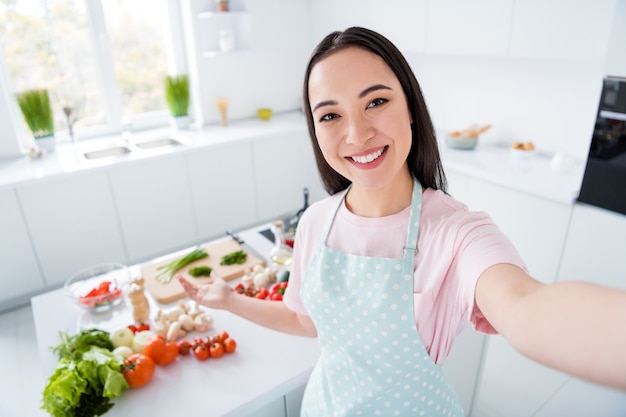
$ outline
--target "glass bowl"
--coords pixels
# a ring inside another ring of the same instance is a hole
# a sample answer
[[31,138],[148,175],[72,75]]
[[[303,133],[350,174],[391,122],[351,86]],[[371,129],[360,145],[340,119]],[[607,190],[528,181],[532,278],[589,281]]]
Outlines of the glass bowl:
[[79,308],[93,312],[102,312],[110,310],[121,303],[123,299],[123,291],[122,286],[130,281],[130,272],[128,267],[122,264],[116,263],[103,263],[83,269],[71,276],[66,282],[64,286],[65,292],[74,302]]

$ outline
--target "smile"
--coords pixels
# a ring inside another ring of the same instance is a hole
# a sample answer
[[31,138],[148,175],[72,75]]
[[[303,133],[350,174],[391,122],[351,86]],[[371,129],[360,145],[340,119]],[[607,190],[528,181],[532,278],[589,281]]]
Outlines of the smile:
[[363,164],[369,163],[379,158],[384,152],[386,148],[385,146],[377,151],[371,153],[367,155],[353,156],[351,158],[353,161],[358,163]]

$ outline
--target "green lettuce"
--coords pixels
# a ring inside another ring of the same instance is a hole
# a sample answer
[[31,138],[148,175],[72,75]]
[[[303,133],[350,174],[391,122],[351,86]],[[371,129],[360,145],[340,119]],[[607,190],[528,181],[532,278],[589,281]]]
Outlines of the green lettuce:
[[[71,349],[72,353],[62,357],[43,391],[42,408],[54,417],[88,417],[104,415],[113,405],[111,399],[120,396],[129,387],[122,372],[122,365],[109,349],[95,345],[88,346],[82,342],[78,350],[67,346],[56,350],[68,353]],[[63,344],[71,340],[66,337],[62,337]]]

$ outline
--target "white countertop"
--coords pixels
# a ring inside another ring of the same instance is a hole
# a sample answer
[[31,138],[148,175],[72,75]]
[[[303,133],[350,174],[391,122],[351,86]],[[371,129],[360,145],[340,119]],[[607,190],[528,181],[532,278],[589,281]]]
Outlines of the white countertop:
[[585,165],[584,161],[572,159],[572,166],[565,172],[556,172],[551,166],[552,156],[538,151],[529,156],[520,156],[512,152],[507,145],[479,141],[477,147],[472,150],[460,150],[451,148],[444,144],[440,144],[440,150],[445,172],[453,171],[458,174],[469,176],[560,203],[569,205],[574,203],[578,196],[584,173]]
[[[133,141],[141,141],[162,137],[174,137],[186,145],[146,150],[136,150],[122,157],[87,160],[81,155],[85,152],[123,144],[121,136],[78,142],[76,146],[65,144],[58,145],[56,152],[36,160],[25,157],[0,161],[0,189],[29,183],[59,176],[109,167],[115,164],[131,163],[149,158],[166,157],[174,153],[191,152],[202,147],[224,145],[236,140],[253,140],[284,131],[307,132],[305,116],[300,112],[291,112],[276,115],[268,122],[255,119],[237,121],[226,127],[211,126],[185,131],[175,131],[164,129],[135,133]],[[504,186],[564,204],[572,204],[578,195],[585,167],[584,161],[574,161],[572,168],[565,173],[555,172],[551,167],[551,156],[537,152],[532,156],[524,159],[514,157],[507,146],[482,139],[474,150],[458,150],[447,147],[444,143],[439,144],[445,171],[451,171]],[[441,142],[445,136],[442,132],[437,132]]]
[[[306,383],[319,354],[317,339],[287,335],[264,328],[225,311],[206,309],[214,319],[214,327],[206,334],[213,335],[224,329],[237,341],[237,350],[218,359],[199,361],[191,354],[186,357],[180,357],[173,363],[166,366],[158,366],[153,380],[146,386],[126,391],[114,401],[115,405],[106,416],[170,415],[235,416],[246,415]],[[72,334],[87,324],[100,323],[99,328],[109,331],[127,316],[128,324],[132,324],[132,308],[122,306],[118,307],[115,314],[98,318],[77,309],[60,289],[32,298],[32,307],[39,351],[45,379],[52,374],[58,360],[48,348],[57,344],[58,331],[64,330]],[[267,253],[270,245],[264,237],[255,242],[258,231],[266,229],[270,225],[262,225],[239,235],[259,253]],[[152,306],[166,308],[170,305],[160,306],[148,295]],[[140,266],[133,266],[133,272],[138,275]]]

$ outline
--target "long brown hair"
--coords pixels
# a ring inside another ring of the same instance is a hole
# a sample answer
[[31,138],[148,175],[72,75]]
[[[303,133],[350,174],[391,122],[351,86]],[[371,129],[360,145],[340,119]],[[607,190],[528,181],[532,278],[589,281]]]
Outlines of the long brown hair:
[[359,27],[351,27],[342,32],[336,31],[326,36],[315,48],[310,58],[305,74],[303,92],[303,106],[305,115],[319,173],[325,189],[331,195],[345,189],[351,182],[333,169],[326,161],[318,144],[309,99],[308,85],[311,72],[314,66],[325,57],[349,47],[359,47],[380,56],[395,74],[401,84],[413,122],[411,126],[412,134],[412,145],[407,160],[409,169],[413,176],[419,180],[422,186],[446,191],[447,186],[434,129],[427,107],[417,80],[407,61],[395,45],[383,36],[371,30]]

